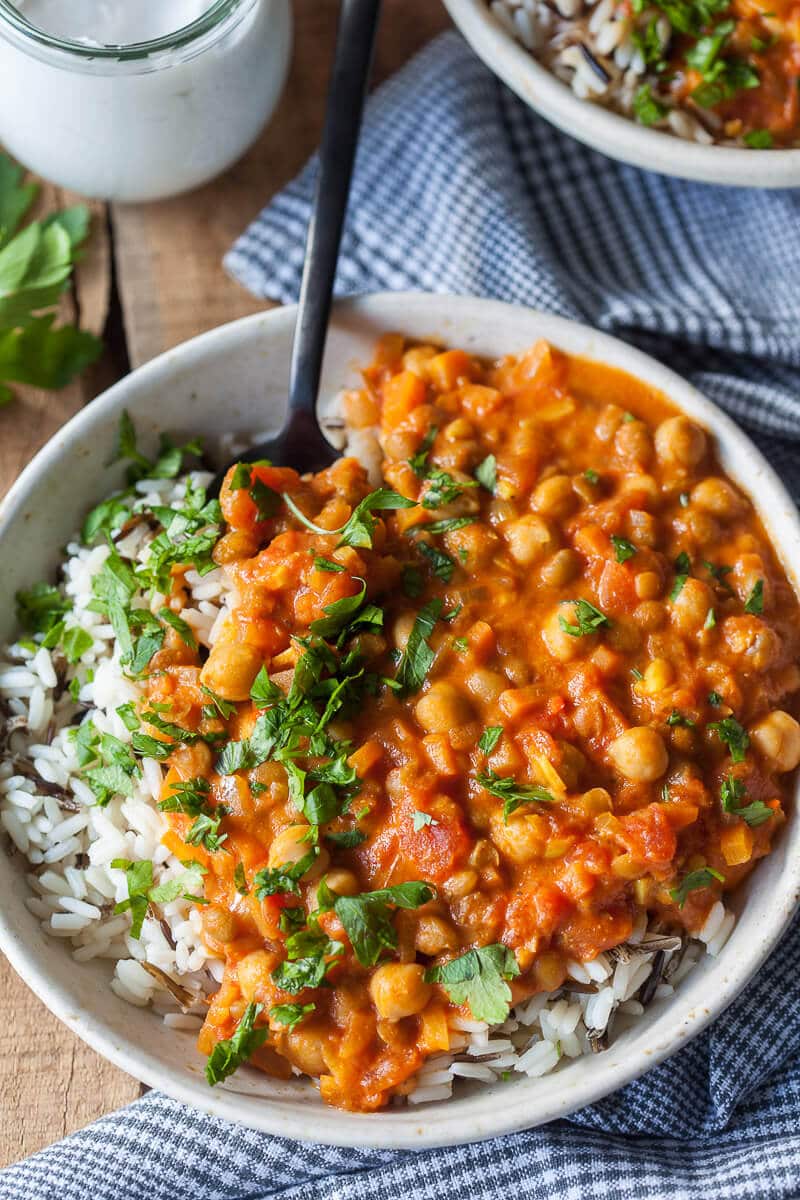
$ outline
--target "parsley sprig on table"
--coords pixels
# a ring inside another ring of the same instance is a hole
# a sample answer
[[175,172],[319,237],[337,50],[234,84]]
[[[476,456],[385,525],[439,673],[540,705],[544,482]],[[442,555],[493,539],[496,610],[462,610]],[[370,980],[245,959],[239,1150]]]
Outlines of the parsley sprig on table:
[[102,343],[90,333],[68,324],[55,327],[56,306],[69,285],[72,270],[89,230],[89,211],[83,204],[20,227],[38,193],[38,185],[23,182],[23,172],[7,155],[0,153],[0,408],[14,397],[9,383],[24,383],[47,389],[62,388],[101,355]]

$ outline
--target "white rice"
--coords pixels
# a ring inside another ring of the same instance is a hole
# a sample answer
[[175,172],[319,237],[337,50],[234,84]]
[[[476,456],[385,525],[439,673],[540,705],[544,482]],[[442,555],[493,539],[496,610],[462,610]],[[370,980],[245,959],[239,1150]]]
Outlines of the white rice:
[[[0,737],[6,728],[5,747],[0,764],[0,822],[12,844],[30,863],[28,907],[47,934],[64,942],[77,963],[103,958],[109,962],[109,985],[117,996],[136,1007],[152,1006],[171,1029],[192,1034],[202,1025],[203,997],[216,991],[224,965],[203,944],[199,911],[189,901],[179,898],[161,907],[158,920],[147,915],[138,941],[130,937],[130,913],[114,914],[114,904],[127,898],[126,874],[110,865],[115,858],[152,860],[157,883],[167,881],[185,868],[160,842],[168,824],[156,806],[164,774],[160,762],[145,758],[131,798],[116,797],[101,809],[84,781],[69,730],[87,716],[99,730],[128,742],[131,736],[115,709],[139,697],[140,688],[123,674],[111,629],[104,617],[91,611],[92,582],[110,552],[106,546],[88,548],[75,541],[67,547],[62,586],[73,605],[67,622],[86,631],[93,640],[77,665],[68,667],[60,654],[16,643],[0,650]],[[538,1078],[555,1069],[561,1061],[593,1052],[610,1032],[617,1013],[634,1019],[645,1011],[636,997],[650,976],[657,956],[647,950],[645,921],[641,917],[628,942],[629,954],[605,953],[586,963],[570,962],[566,985],[555,994],[534,996],[518,1004],[498,1028],[457,1014],[450,1018],[450,1051],[427,1060],[407,1098],[414,1105],[448,1098],[457,1078],[491,1085],[514,1071]],[[232,598],[221,570],[202,576],[192,570],[185,574],[189,595],[182,615],[202,645],[211,645]],[[713,906],[696,941],[664,954],[655,998],[669,996],[704,950],[719,955],[735,921],[719,901]],[[146,502],[180,507],[187,481],[157,481],[136,484]],[[200,998],[196,1011],[186,1014],[143,965],[146,961]],[[139,526],[116,544],[119,552],[137,562],[146,558],[150,534]],[[380,451],[372,431],[361,431],[372,468]],[[77,706],[66,688],[77,673],[83,681]],[[195,471],[193,483],[205,485],[211,477]]]

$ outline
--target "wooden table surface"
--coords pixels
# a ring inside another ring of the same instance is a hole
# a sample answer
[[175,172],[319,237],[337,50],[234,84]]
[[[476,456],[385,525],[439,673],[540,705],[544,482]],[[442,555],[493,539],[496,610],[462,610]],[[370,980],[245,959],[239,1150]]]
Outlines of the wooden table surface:
[[[75,291],[65,302],[65,312],[104,338],[107,348],[102,360],[81,379],[58,394],[21,388],[18,401],[0,412],[0,496],[40,446],[66,419],[127,371],[195,334],[265,307],[227,277],[220,266],[224,252],[275,191],[290,180],[316,146],[321,128],[326,83],[338,9],[337,0],[295,0],[295,47],[291,72],[280,106],[255,147],[223,177],[190,195],[150,205],[93,205],[95,216],[89,250],[77,273]],[[140,1084],[98,1056],[58,1022],[0,958],[0,1163],[14,1162],[140,1095]],[[375,81],[385,78],[448,23],[438,0],[385,0],[375,66]],[[75,200],[59,189],[45,185],[40,200],[44,212]]]

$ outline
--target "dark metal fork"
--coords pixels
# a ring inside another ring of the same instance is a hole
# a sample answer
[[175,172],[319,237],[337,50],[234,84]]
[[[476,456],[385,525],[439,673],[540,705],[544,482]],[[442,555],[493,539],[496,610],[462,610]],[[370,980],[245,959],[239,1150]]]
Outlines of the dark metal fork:
[[[324,469],[340,455],[319,428],[316,411],[322,365],[332,301],[334,279],[380,11],[380,0],[342,0],[331,81],[329,88],[312,211],[307,234],[305,259],[292,349],[287,413],[281,430],[271,438],[252,447],[236,460],[249,462],[266,459],[276,465],[291,466],[302,473]],[[226,471],[219,472],[212,486],[212,492],[218,492]]]

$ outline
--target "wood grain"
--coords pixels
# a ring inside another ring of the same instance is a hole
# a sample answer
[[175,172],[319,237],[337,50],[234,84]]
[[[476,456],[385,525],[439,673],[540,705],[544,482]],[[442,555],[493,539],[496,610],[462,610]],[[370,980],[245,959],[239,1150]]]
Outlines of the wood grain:
[[[21,388],[17,402],[0,413],[0,496],[49,435],[130,365],[135,366],[201,331],[265,308],[225,275],[221,262],[226,249],[276,191],[292,178],[315,148],[321,128],[327,79],[338,9],[337,0],[295,0],[295,51],[286,90],[273,120],[250,152],[219,180],[186,196],[147,206],[115,206],[109,214],[97,204],[91,247],[77,274],[75,293],[65,300],[65,316],[105,335],[110,347],[103,360],[82,379],[57,395]],[[0,965],[0,1005],[5,1017],[0,1035],[0,1167],[25,1156],[138,1096],[139,1084],[100,1058],[62,1026],[4,963]],[[448,23],[441,5],[432,0],[386,0],[375,60],[375,81],[383,80]],[[116,341],[112,285],[112,251],[126,345]],[[47,212],[74,200],[53,187],[44,187],[40,205]]]

